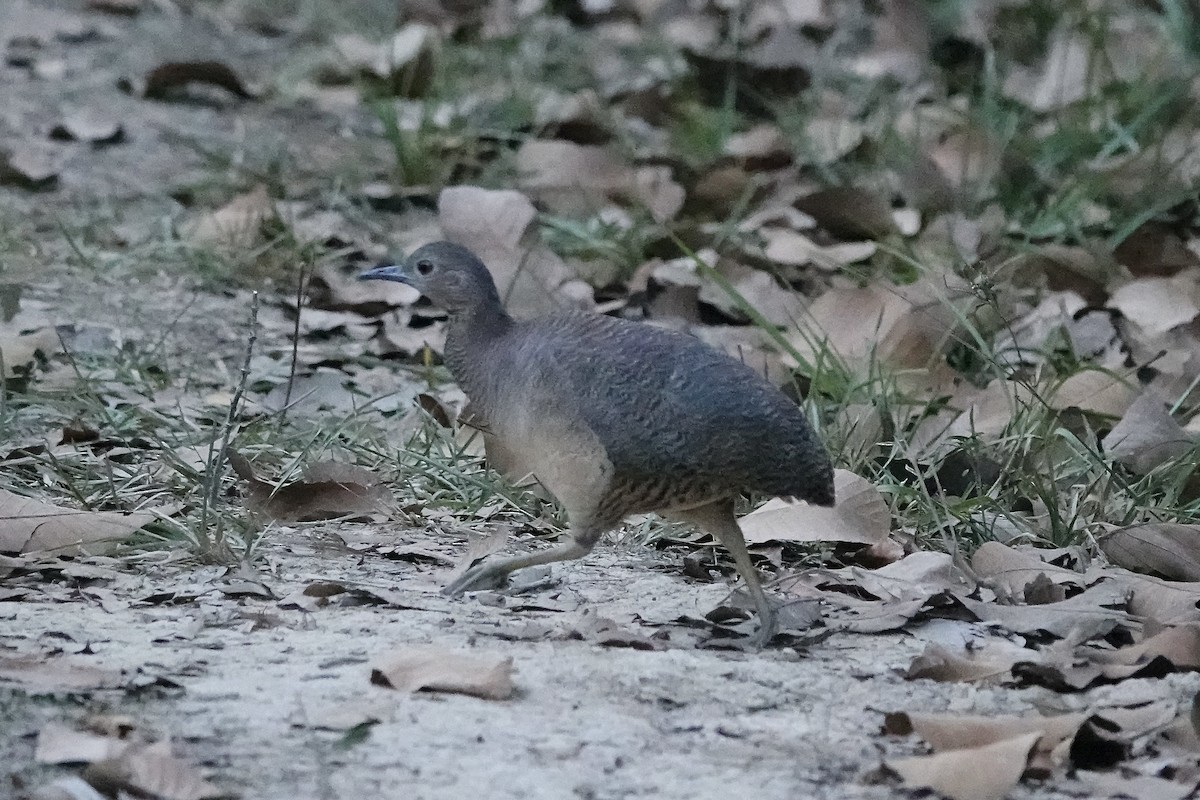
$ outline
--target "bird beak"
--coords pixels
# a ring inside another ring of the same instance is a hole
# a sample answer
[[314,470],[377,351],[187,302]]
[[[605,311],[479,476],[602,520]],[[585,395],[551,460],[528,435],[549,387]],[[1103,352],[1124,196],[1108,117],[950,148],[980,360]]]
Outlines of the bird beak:
[[396,265],[388,265],[384,266],[379,266],[363,272],[358,276],[359,280],[388,280],[403,283],[408,283],[408,281],[401,271],[400,267]]

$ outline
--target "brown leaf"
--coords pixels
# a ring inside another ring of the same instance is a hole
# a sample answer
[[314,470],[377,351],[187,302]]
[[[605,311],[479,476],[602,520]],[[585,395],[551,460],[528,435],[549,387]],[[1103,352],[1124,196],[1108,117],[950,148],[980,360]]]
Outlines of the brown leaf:
[[1196,445],[1195,439],[1170,414],[1161,398],[1153,392],[1144,392],[1127,410],[1119,422],[1102,441],[1103,448],[1109,455],[1138,473],[1143,475],[1190,452]]
[[811,217],[822,227],[834,235],[844,239],[877,239],[898,232],[889,205],[874,194],[852,187],[834,187],[824,189],[796,200],[794,206]]
[[1193,624],[1169,627],[1143,641],[1112,651],[1089,651],[1090,658],[1097,662],[1107,664],[1138,665],[1144,664],[1158,657],[1165,658],[1180,670],[1200,670],[1200,626]]
[[1011,668],[1021,657],[1014,651],[1001,652],[993,650],[965,650],[960,655],[937,643],[929,643],[922,654],[915,658],[905,673],[905,677],[910,680],[927,679],[942,682],[980,682],[1007,679],[1010,675]]
[[748,544],[760,544],[770,541],[837,541],[869,545],[884,541],[890,532],[891,520],[888,505],[876,487],[865,479],[847,470],[835,470],[834,480],[837,505],[831,508],[774,499],[738,520]]
[[1021,598],[1026,586],[1041,576],[1056,584],[1083,587],[1085,580],[1081,573],[1048,564],[1029,551],[1022,552],[1000,542],[990,541],[980,546],[972,556],[971,566],[981,580],[991,586],[1001,585],[1009,597]]
[[1072,408],[1105,416],[1120,417],[1128,410],[1138,396],[1135,390],[1136,380],[1131,376],[1125,377],[1098,370],[1084,370],[1073,374],[1056,387],[1047,400],[1049,407],[1056,410],[1065,410]]
[[1002,800],[1018,782],[1028,766],[1031,754],[1042,735],[1037,731],[978,747],[958,749],[927,756],[886,760],[885,767],[900,777],[909,788],[930,788],[955,800]]
[[1051,38],[1046,56],[1039,69],[1014,66],[1003,86],[1003,91],[1006,96],[1036,111],[1053,111],[1075,103],[1100,86],[1093,85],[1095,74],[1091,43],[1079,32],[1063,25]]
[[52,551],[59,555],[97,554],[110,550],[113,543],[124,539],[137,530],[156,519],[152,513],[138,513],[96,512],[59,507],[0,489],[0,552],[27,553],[38,551]]
[[763,254],[771,261],[787,265],[802,266],[810,264],[820,269],[832,272],[839,270],[849,264],[866,260],[875,254],[877,247],[873,242],[853,242],[821,246],[804,235],[790,229],[767,227],[759,232],[768,240]]
[[287,521],[307,521],[353,515],[384,513],[392,498],[387,487],[380,485],[378,477],[369,471],[353,465],[333,462],[316,463],[306,468],[301,480],[278,486],[257,477],[249,461],[231,450],[228,455],[231,466],[247,485],[246,504],[251,510],[275,519]]
[[255,96],[245,85],[241,79],[228,65],[215,61],[197,61],[193,62],[171,62],[165,63],[151,70],[146,77],[142,96],[152,99],[165,99],[173,90],[182,88],[192,83],[201,83],[221,88],[242,99],[251,99]]
[[646,167],[636,168],[605,147],[580,145],[567,141],[534,139],[523,144],[516,154],[516,168],[519,174],[519,186],[530,193],[533,198],[559,213],[570,214],[591,214],[610,201],[624,201],[647,207],[655,221],[666,222],[673,218],[683,206],[684,190],[670,178],[670,169],[663,167]]
[[371,682],[407,692],[425,691],[458,693],[496,700],[509,699],[516,690],[512,680],[512,658],[481,657],[434,646],[417,646],[397,650],[380,657],[373,666]]
[[1115,530],[1100,539],[1099,546],[1113,563],[1131,570],[1180,581],[1200,581],[1200,525],[1175,523],[1145,523]]
[[1088,717],[1083,713],[1052,716],[983,716],[977,715],[898,712],[885,716],[885,732],[895,735],[914,733],[925,741],[936,751],[942,751],[981,747],[1031,733],[1040,733],[1038,749],[1048,753],[1062,742],[1071,738]]
[[1107,303],[1108,307],[1115,308],[1147,334],[1157,335],[1195,319],[1200,312],[1200,288],[1195,271],[1189,271],[1170,278],[1158,277],[1138,278],[1116,289]]
[[251,191],[236,197],[223,207],[200,217],[181,227],[181,236],[192,245],[212,247],[226,247],[232,249],[248,249],[262,240],[264,224],[277,218],[277,212],[265,185],[260,184]]

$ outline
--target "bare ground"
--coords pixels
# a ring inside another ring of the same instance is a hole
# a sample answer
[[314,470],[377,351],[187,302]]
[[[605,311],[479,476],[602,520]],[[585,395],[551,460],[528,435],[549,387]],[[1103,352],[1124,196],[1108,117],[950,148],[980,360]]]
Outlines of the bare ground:
[[[280,601],[225,595],[223,570],[146,566],[96,594],[77,589],[0,606],[6,655],[63,651],[65,662],[122,669],[130,683],[152,685],[45,702],[6,689],[2,708],[9,736],[0,741],[8,773],[30,782],[38,778],[32,759],[36,732],[45,721],[74,721],[90,713],[125,713],[159,736],[172,737],[190,762],[205,766],[220,786],[245,797],[720,798],[747,792],[762,798],[883,798],[897,790],[870,780],[885,750],[894,757],[915,745],[879,736],[883,711],[914,710],[991,714],[1075,709],[1105,701],[1106,690],[1069,698],[1041,689],[1019,691],[905,680],[901,673],[929,639],[960,642],[981,630],[959,623],[934,623],[900,636],[835,635],[801,652],[788,648],[746,653],[695,646],[701,636],[679,626],[649,627],[638,614],[660,621],[705,613],[725,597],[726,586],[681,581],[671,559],[643,549],[605,547],[584,562],[560,569],[562,580],[523,598],[448,600],[436,592],[446,570],[344,552],[317,529],[279,533],[265,547],[255,577],[281,599],[317,580],[391,591],[392,606],[328,607],[310,612],[280,607]],[[371,660],[398,647],[427,643],[513,659],[518,690],[513,700],[492,701],[451,694],[402,694],[370,683]],[[600,615],[644,638],[666,630],[660,651],[603,646],[587,640],[585,616]],[[1200,683],[1193,675],[1123,684],[1121,697],[1187,698]],[[376,718],[365,739],[347,745],[346,728]],[[531,624],[547,626],[550,638],[523,639]],[[1013,796],[1069,797],[1032,786]]]

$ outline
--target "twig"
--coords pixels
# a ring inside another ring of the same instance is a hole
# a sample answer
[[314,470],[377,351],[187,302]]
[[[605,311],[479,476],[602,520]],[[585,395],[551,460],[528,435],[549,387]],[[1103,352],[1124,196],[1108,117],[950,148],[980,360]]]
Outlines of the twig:
[[216,506],[221,483],[221,476],[232,431],[238,417],[250,373],[251,361],[258,334],[259,295],[255,290],[252,294],[247,345],[238,384],[230,403],[226,421],[220,436],[213,439],[209,444],[199,535],[201,549],[207,556],[217,555],[217,550],[226,550],[219,524],[214,536],[210,538],[208,530],[208,518],[210,510]]
[[296,299],[296,315],[293,330],[292,348],[290,369],[284,401],[282,408],[281,423],[285,416],[290,403],[296,376],[298,361],[298,346],[299,342],[301,317],[304,299],[306,295],[307,271],[309,264],[306,260],[300,267],[297,284]]

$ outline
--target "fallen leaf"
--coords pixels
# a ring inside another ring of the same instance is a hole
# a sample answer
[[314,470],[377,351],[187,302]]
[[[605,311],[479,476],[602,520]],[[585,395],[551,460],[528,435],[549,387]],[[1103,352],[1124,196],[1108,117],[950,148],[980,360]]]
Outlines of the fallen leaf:
[[882,238],[897,231],[890,206],[876,195],[854,187],[832,187],[805,196],[796,200],[794,204],[796,208],[812,217],[823,228],[842,239]]
[[1039,67],[1031,68],[1014,66],[1003,85],[1003,91],[1006,96],[1036,111],[1053,111],[1078,102],[1100,86],[1093,85],[1096,72],[1093,68],[1092,44],[1081,34],[1064,26],[1052,35],[1044,61]]
[[1129,589],[1114,582],[1103,581],[1062,602],[1034,606],[1004,605],[963,597],[958,598],[979,620],[996,623],[1015,633],[1022,634],[1047,633],[1057,637],[1076,636],[1082,641],[1107,634],[1119,625],[1131,623],[1131,618],[1124,610],[1128,601]]
[[1009,597],[1022,598],[1026,586],[1042,576],[1059,585],[1067,584],[1082,588],[1085,582],[1083,574],[1047,563],[1028,551],[1019,551],[1000,542],[990,541],[980,546],[972,556],[970,565],[983,583],[994,587],[1000,584]]
[[89,763],[117,757],[135,743],[126,740],[85,731],[78,731],[57,723],[47,723],[38,733],[34,759],[39,764]]
[[957,749],[928,756],[886,760],[883,766],[901,778],[909,788],[930,788],[955,800],[1002,800],[1016,785],[1027,768],[1033,750],[1042,735],[1038,731],[978,747]]
[[739,519],[747,544],[760,544],[770,541],[835,541],[869,545],[884,541],[890,533],[891,519],[889,508],[883,497],[871,482],[851,472],[839,469],[834,472],[835,493],[838,501],[834,507],[828,508],[776,498]]
[[50,130],[50,136],[55,139],[86,142],[98,146],[116,144],[124,140],[124,129],[118,121],[101,113],[91,110],[84,110],[67,116]]
[[123,682],[122,676],[117,670],[106,670],[77,660],[60,658],[38,658],[31,656],[15,656],[11,657],[0,657],[0,681],[16,683],[27,691],[35,693],[46,693],[62,691],[78,692],[105,689],[119,688]]
[[377,659],[372,669],[371,682],[377,684],[408,692],[424,691],[458,693],[496,700],[509,699],[516,690],[512,680],[512,658],[481,657],[434,646],[415,646],[394,651]]
[[1200,293],[1195,274],[1188,272],[1171,278],[1151,277],[1135,279],[1115,290],[1107,303],[1108,307],[1115,308],[1147,334],[1157,335],[1195,319],[1200,312],[1198,297]]
[[1120,417],[1132,406],[1138,395],[1133,387],[1137,382],[1105,371],[1091,369],[1074,373],[1064,380],[1052,391],[1047,399],[1048,407],[1057,410],[1065,410],[1071,408],[1111,417]]
[[84,773],[85,780],[98,788],[118,789],[142,797],[153,797],[162,800],[205,800],[227,796],[228,793],[208,781],[193,767],[173,755],[168,740],[152,744],[129,748],[117,758],[93,763]]
[[1191,452],[1196,445],[1195,439],[1169,413],[1163,400],[1153,392],[1145,392],[1128,408],[1118,423],[1101,442],[1105,452],[1137,473],[1144,475],[1162,465],[1175,460]]
[[925,679],[941,682],[967,682],[971,683],[1006,679],[1010,677],[1012,665],[1022,659],[1014,652],[1008,651],[1004,652],[980,651],[972,649],[957,653],[937,643],[929,643],[922,654],[916,657],[905,672],[905,678],[910,680]]
[[246,86],[241,79],[228,65],[215,61],[197,61],[193,62],[170,62],[162,64],[150,71],[146,76],[142,96],[151,99],[167,99],[173,90],[185,88],[188,84],[197,83],[206,84],[220,88],[241,99],[251,99],[255,96]]
[[41,148],[27,145],[10,151],[0,149],[0,185],[13,185],[31,191],[41,191],[51,189],[58,185],[59,173],[58,159],[52,154]]
[[516,154],[516,168],[519,174],[518,185],[539,202],[545,204],[558,213],[580,215],[594,212],[608,201],[625,201],[646,207],[657,222],[666,222],[673,218],[683,206],[684,190],[671,179],[669,168],[662,167],[634,167],[606,147],[581,145],[566,141],[533,139],[523,144]]
[[27,553],[38,551],[52,551],[57,555],[99,554],[111,549],[112,544],[123,539],[157,518],[153,514],[141,512],[128,514],[79,510],[56,506],[0,489],[0,552]]
[[1112,531],[1099,539],[1099,546],[1113,563],[1131,570],[1178,581],[1200,581],[1200,525],[1162,522],[1134,525]]
[[266,186],[261,184],[250,191],[236,197],[220,209],[206,214],[181,227],[181,236],[192,245],[247,250],[262,239],[264,224],[277,218],[275,206],[268,194]]
[[1160,657],[1167,659],[1179,670],[1200,671],[1200,626],[1192,624],[1169,627],[1143,641],[1111,651],[1099,650],[1088,653],[1091,660],[1105,664],[1140,665]]
[[11,377],[14,373],[24,371],[35,361],[38,353],[47,356],[61,352],[62,342],[54,327],[46,327],[27,332],[16,330],[10,325],[0,324],[0,379]]
[[1049,752],[1065,740],[1071,738],[1088,717],[1084,713],[1049,716],[1015,716],[1007,715],[991,716],[960,714],[897,712],[885,716],[884,731],[893,735],[916,734],[938,752],[982,747],[1032,733],[1041,734],[1037,749]]
[[254,511],[275,519],[287,521],[305,521],[384,512],[392,500],[391,493],[371,471],[350,464],[331,462],[316,463],[306,468],[299,481],[277,485],[259,478],[248,460],[231,450],[227,455],[232,468],[247,485],[246,505]]
[[453,186],[443,190],[438,197],[438,218],[447,239],[471,249],[490,270],[508,311],[515,316],[525,318],[562,310],[571,304],[558,291],[575,277],[562,260],[543,245],[525,237],[538,213],[528,197],[513,190],[491,190],[468,186]]

